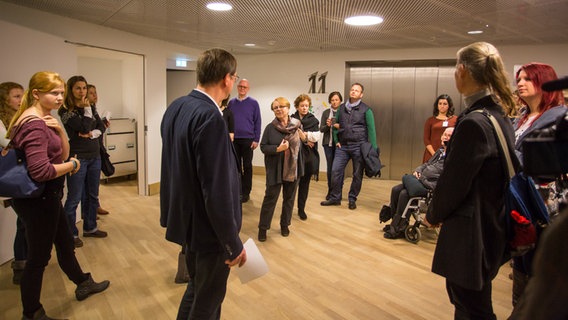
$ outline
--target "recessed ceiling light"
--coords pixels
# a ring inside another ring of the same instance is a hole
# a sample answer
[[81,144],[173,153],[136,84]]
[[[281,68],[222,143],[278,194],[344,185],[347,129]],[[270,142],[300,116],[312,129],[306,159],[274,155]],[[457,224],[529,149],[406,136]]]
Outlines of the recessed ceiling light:
[[365,26],[374,25],[382,23],[384,19],[382,17],[376,16],[367,15],[365,16],[357,16],[349,17],[344,20],[345,23],[349,25],[360,26]]
[[248,47],[253,47],[256,45],[253,43],[245,43],[244,45]]
[[232,7],[230,4],[217,2],[215,2],[207,4],[207,8],[211,10],[218,11],[228,11],[232,9]]
[[482,30],[474,30],[466,32],[471,35],[480,34],[484,33],[483,32]]

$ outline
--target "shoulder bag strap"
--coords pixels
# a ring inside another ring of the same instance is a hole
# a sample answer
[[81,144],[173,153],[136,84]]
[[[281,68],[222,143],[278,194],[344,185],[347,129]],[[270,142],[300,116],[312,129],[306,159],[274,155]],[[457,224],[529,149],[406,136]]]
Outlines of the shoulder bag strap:
[[[21,129],[22,125],[29,121],[29,119],[31,119],[36,118],[41,119],[41,118],[35,115],[28,115],[21,120],[13,131],[12,138],[16,136],[20,129]],[[8,150],[12,148],[13,148],[13,139],[10,139],[10,141],[6,147],[3,149]]]
[[478,112],[484,114],[491,122],[493,126],[497,136],[507,164],[507,169],[511,179],[515,174],[515,170],[512,163],[510,152],[501,127],[496,119],[490,114],[484,110],[474,110],[474,112]]

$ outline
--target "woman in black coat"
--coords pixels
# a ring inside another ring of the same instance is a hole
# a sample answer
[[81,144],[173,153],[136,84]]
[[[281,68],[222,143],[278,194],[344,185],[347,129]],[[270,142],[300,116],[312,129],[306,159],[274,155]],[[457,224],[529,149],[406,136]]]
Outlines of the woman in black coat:
[[466,108],[458,118],[456,127],[449,144],[443,171],[438,181],[427,215],[427,222],[442,225],[434,255],[432,271],[446,278],[446,286],[450,301],[455,305],[455,319],[496,319],[492,306],[491,295],[491,282],[497,274],[501,265],[509,259],[506,249],[506,234],[504,193],[508,177],[492,125],[487,116],[474,110],[485,110],[496,118],[500,125],[511,150],[514,143],[514,136],[512,127],[508,117],[514,115],[514,103],[507,75],[498,51],[493,45],[483,42],[477,42],[458,50],[455,75],[456,87],[464,97]]
[[270,227],[275,208],[282,188],[283,200],[282,211],[280,219],[281,235],[285,237],[289,236],[289,228],[298,182],[304,171],[302,156],[300,150],[302,142],[307,141],[307,136],[301,129],[301,122],[289,116],[290,102],[281,96],[272,101],[271,107],[276,116],[274,120],[266,126],[261,139],[260,147],[265,156],[266,184],[265,194],[261,208],[259,226],[258,240],[262,242],[267,240],[267,231]]
[[301,220],[307,220],[307,215],[305,212],[305,207],[308,195],[310,182],[313,177],[317,182],[319,173],[319,165],[318,140],[320,139],[319,122],[315,116],[309,112],[311,105],[311,98],[305,94],[301,94],[294,100],[294,105],[297,111],[292,116],[292,117],[301,121],[303,131],[306,135],[306,142],[302,144],[301,151],[304,164],[304,174],[300,179],[298,187],[298,214]]

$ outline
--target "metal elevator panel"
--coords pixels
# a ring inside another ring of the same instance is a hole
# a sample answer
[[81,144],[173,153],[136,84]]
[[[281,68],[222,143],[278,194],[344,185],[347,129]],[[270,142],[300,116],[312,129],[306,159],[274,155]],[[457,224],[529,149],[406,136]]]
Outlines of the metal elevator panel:
[[363,63],[347,64],[348,76],[347,83],[359,82],[365,86],[363,101],[369,105],[373,111],[377,133],[377,142],[381,151],[381,162],[387,166],[382,169],[382,179],[399,180],[406,173],[410,173],[421,163],[425,147],[423,141],[423,130],[426,119],[432,115],[434,102],[437,96],[443,93],[449,94],[453,98],[456,116],[463,109],[460,95],[455,87],[454,80],[455,61],[446,60],[440,61],[368,62],[368,66]]

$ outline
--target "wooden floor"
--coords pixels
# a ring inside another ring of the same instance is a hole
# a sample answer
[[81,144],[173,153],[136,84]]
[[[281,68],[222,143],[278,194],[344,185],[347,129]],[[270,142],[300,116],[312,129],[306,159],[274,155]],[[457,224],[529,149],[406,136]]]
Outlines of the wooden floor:
[[[426,230],[419,244],[412,244],[402,239],[388,240],[383,238],[378,219],[379,208],[388,201],[390,189],[397,181],[371,180],[366,179],[355,211],[348,210],[346,200],[341,207],[321,207],[319,203],[325,195],[326,181],[312,182],[307,208],[308,221],[301,221],[294,212],[289,238],[280,237],[278,219],[280,211],[279,204],[267,242],[257,243],[271,270],[267,275],[244,285],[231,273],[221,319],[453,319],[453,307],[448,301],[443,278],[430,272],[431,260],[436,241],[434,232]],[[100,217],[99,227],[110,234],[106,239],[83,238],[84,247],[77,249],[76,254],[84,270],[92,273],[95,280],[110,279],[111,285],[107,291],[79,302],[74,299],[74,285],[59,268],[54,254],[46,270],[43,283],[42,302],[49,316],[74,319],[174,319],[185,285],[173,284],[179,247],[164,240],[164,229],[159,226],[159,196],[143,197],[136,195],[136,182],[120,180],[101,185],[101,200],[103,207],[111,211],[110,215]],[[22,310],[19,298],[19,287],[11,283],[10,262],[0,266],[0,319],[20,319]],[[264,190],[264,176],[255,174],[250,202],[243,204],[243,226],[241,236],[244,241],[251,237],[256,240],[258,219]],[[506,264],[494,282],[493,303],[498,319],[506,319],[511,309],[511,281],[507,278],[511,268]],[[351,181],[346,181],[346,190]]]

